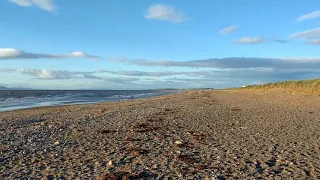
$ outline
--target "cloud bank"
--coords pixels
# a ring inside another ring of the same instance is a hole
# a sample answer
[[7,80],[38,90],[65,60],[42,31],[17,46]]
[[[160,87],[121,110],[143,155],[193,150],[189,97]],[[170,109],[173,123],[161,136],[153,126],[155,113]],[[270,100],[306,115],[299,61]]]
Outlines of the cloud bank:
[[56,70],[40,69],[16,69],[4,68],[0,68],[0,74],[1,72],[5,73],[14,72],[27,75],[36,79],[41,80],[58,80],[79,79],[83,79],[98,80],[115,83],[123,84],[132,82],[140,80],[139,78],[127,77],[118,77],[98,76],[94,75],[99,71],[77,72],[79,71]]
[[[18,69],[0,68],[0,73],[18,73],[27,75],[36,80],[48,81],[57,80],[85,82],[90,81],[100,87],[103,84],[108,85],[113,84],[116,86],[106,86],[112,88],[122,87],[123,88],[129,87],[133,89],[138,88],[146,89],[155,88],[178,88],[211,87],[220,88],[240,86],[247,84],[263,83],[279,81],[291,79],[306,79],[319,77],[320,71],[320,61],[313,60],[310,62],[316,62],[316,64],[305,65],[298,67],[298,65],[287,68],[272,66],[250,68],[253,66],[251,65],[229,68],[234,66],[226,66],[226,68],[220,69],[185,71],[160,71],[156,72],[140,71],[120,71],[100,70],[83,72],[60,70],[34,69]],[[292,62],[288,62],[287,64],[292,64],[297,59],[292,59]],[[317,68],[312,66],[317,65]]]
[[247,57],[230,57],[228,58],[213,58],[200,60],[182,61],[176,62],[178,61],[153,61],[141,59],[130,60],[125,58],[118,59],[112,60],[114,61],[140,66],[148,66],[169,67],[178,67],[201,68],[223,69],[254,68],[266,68],[289,69],[301,69],[305,68],[310,69],[320,69],[320,58],[269,58]]
[[75,58],[91,58],[96,59],[100,57],[98,56],[94,56],[83,52],[77,51],[70,54],[51,54],[33,53],[25,52],[17,49],[9,48],[0,48],[0,60],[19,59],[56,59]]
[[171,6],[159,4],[155,4],[155,5],[150,6],[145,15],[146,20],[147,19],[158,20],[167,21],[175,23],[180,23],[186,20],[186,17],[183,12],[178,11],[177,9]]
[[8,0],[11,2],[23,7],[30,7],[35,6],[47,11],[54,11],[55,9],[55,5],[53,1],[51,0]]

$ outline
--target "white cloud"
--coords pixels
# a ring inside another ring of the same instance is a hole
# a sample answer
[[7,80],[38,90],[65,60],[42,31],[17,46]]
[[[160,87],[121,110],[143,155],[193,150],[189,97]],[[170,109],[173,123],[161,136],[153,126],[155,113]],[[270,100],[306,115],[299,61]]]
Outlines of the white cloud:
[[33,53],[25,52],[17,49],[9,48],[0,48],[0,60],[17,59],[42,59],[40,58],[49,59],[54,59],[75,58],[100,58],[97,56],[90,55],[88,54],[83,52],[77,51],[70,54],[51,54]]
[[145,18],[150,19],[167,21],[175,23],[180,23],[186,20],[186,17],[183,12],[178,11],[178,10],[173,7],[165,5],[159,4],[155,4],[148,8],[146,15],[145,13]]
[[27,7],[35,6],[47,11],[54,11],[55,9],[55,5],[52,0],[10,0],[11,2],[16,4],[20,6]]
[[53,11],[55,10],[55,6],[52,0],[33,0],[33,3],[37,6],[38,6],[42,9],[49,11]]
[[307,42],[307,44],[318,45],[320,45],[320,39],[316,40],[312,40]]
[[87,54],[79,51],[75,51],[77,52],[73,52],[71,55],[71,56],[76,57],[84,57],[89,56]]
[[0,58],[4,58],[15,57],[19,56],[21,53],[21,51],[15,49],[7,48],[0,48]]
[[57,71],[44,69],[41,70],[37,69],[21,69],[17,71],[23,74],[28,74],[32,76],[34,76],[40,79],[45,79],[49,80],[56,79],[70,79],[72,75],[73,74],[68,71],[64,71],[60,70]]
[[238,44],[257,44],[265,42],[265,39],[261,37],[244,37],[239,39],[235,42]]
[[232,33],[236,31],[239,27],[238,25],[232,25],[234,26],[230,26],[225,28],[221,30],[220,29],[220,34],[225,35],[231,34]]
[[303,21],[313,19],[319,17],[320,17],[320,11],[318,10],[319,11],[314,11],[308,14],[303,15],[298,18],[297,21]]
[[285,44],[290,43],[290,41],[281,39],[270,38],[260,37],[245,37],[241,38],[235,41],[235,43],[240,44],[258,44],[260,43],[271,42]]
[[296,38],[310,40],[320,39],[320,27],[313,29],[304,31],[302,32],[298,32],[290,35],[289,37],[292,38]]
[[20,6],[28,7],[32,6],[33,3],[32,0],[8,0]]
[[[106,73],[110,71],[91,71],[83,72],[75,71],[59,70],[37,69],[16,69],[4,68],[0,68],[0,73],[6,73],[17,72],[23,74],[25,74],[40,80],[56,80],[79,79],[83,80],[84,79],[96,80],[108,82],[116,84],[126,84],[140,80],[140,78],[132,77],[128,77],[127,75],[120,77],[122,76],[115,77],[103,76],[105,77],[93,75],[99,73]],[[108,73],[111,74],[116,74],[114,73]]]

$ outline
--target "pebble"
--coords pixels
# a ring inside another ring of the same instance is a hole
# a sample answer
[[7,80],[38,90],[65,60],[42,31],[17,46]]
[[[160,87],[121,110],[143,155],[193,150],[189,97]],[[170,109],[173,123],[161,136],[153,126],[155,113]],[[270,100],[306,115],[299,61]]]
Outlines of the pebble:
[[54,144],[55,146],[60,145],[60,142],[58,141],[57,140]]
[[112,166],[113,164],[114,163],[110,160],[107,164],[108,166]]

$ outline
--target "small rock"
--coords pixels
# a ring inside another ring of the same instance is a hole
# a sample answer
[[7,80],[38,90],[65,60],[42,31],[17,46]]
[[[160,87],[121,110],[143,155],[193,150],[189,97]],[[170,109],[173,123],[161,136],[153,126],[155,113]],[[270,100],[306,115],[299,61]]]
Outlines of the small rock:
[[158,164],[154,164],[152,167],[152,169],[158,169]]
[[179,145],[183,144],[182,141],[177,140],[177,141],[174,142],[174,144]]
[[108,166],[112,166],[113,164],[114,163],[110,160],[107,164]]
[[140,155],[140,152],[138,151],[134,151],[130,153],[132,154],[131,155],[136,157]]
[[60,144],[60,143],[61,142],[57,141],[53,144],[56,146]]

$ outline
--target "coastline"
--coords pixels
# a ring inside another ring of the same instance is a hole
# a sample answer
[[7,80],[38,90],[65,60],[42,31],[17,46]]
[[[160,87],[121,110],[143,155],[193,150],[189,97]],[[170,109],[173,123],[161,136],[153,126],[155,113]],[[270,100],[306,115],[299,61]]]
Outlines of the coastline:
[[[110,97],[105,97],[104,100],[100,100],[96,101],[88,99],[77,99],[68,100],[68,99],[58,101],[54,100],[52,101],[48,100],[31,104],[26,105],[10,106],[2,108],[0,104],[0,112],[5,112],[18,110],[29,109],[47,107],[53,107],[79,105],[93,104],[106,103],[112,102],[132,100],[132,99],[126,96],[124,97],[119,96],[118,99],[112,96]],[[145,95],[135,94],[139,96],[136,96],[132,95],[133,99],[143,99],[161,96],[172,94],[178,94],[182,91],[178,90],[153,90],[155,91],[153,95],[147,94]],[[82,92],[80,91],[66,91],[68,92]],[[38,91],[31,90],[28,92],[36,92]],[[48,92],[48,91],[40,91],[39,89],[39,92]],[[56,92],[54,90],[48,90],[52,92]],[[65,92],[65,91],[59,91],[61,92]],[[159,94],[154,94],[157,92]]]
[[256,178],[320,178],[320,153],[317,149],[320,145],[320,111],[320,96],[293,95],[282,92],[256,93],[239,90],[235,91],[211,90],[187,90],[176,94],[124,101],[82,105],[71,105],[55,107],[43,107],[5,112],[0,112],[1,142],[1,165],[0,177],[4,179],[28,177],[35,178],[57,178],[61,177],[109,179],[122,177],[133,178],[147,178],[151,179],[170,177],[175,179],[202,178],[230,179],[237,178],[243,179]]

